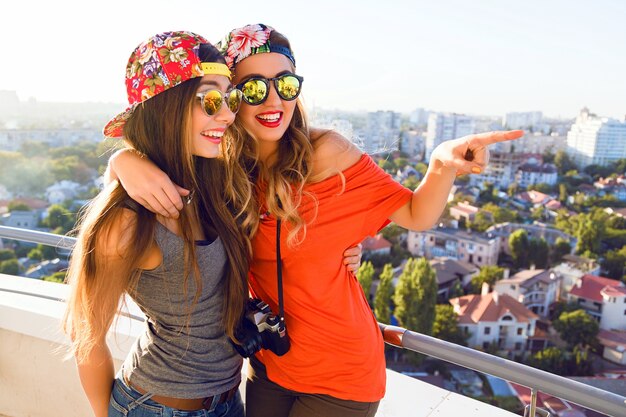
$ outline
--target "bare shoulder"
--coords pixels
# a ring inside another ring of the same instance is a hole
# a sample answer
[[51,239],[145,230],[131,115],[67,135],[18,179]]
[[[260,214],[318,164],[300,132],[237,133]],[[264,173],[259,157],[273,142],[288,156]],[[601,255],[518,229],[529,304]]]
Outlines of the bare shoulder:
[[313,172],[314,176],[330,176],[342,171],[357,163],[360,159],[363,153],[359,148],[342,135],[333,130],[311,129],[311,137],[314,150],[313,159]]

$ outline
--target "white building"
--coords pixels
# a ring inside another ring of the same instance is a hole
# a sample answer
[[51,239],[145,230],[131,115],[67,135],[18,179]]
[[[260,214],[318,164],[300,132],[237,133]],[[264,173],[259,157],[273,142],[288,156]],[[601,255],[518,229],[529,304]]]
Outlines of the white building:
[[18,228],[29,229],[33,230],[37,228],[40,218],[39,211],[22,211],[16,210],[2,215],[1,219],[1,223],[6,226],[11,227]]
[[431,154],[435,147],[444,141],[462,137],[471,134],[475,133],[475,125],[472,117],[465,115],[453,113],[432,113],[429,115],[426,139],[426,149],[425,160],[429,160]]
[[591,316],[598,320],[601,328],[607,330],[626,330],[626,285],[620,281],[604,277],[586,274],[577,280],[567,297],[568,301],[576,303]]
[[528,186],[542,183],[552,186],[556,185],[558,177],[557,169],[555,165],[547,163],[526,163],[518,167],[515,177],[516,182],[520,187],[527,188]]
[[573,251],[576,246],[577,242],[576,238],[560,230],[542,223],[536,222],[532,224],[504,222],[494,225],[487,229],[486,233],[491,237],[497,240],[499,245],[499,251],[510,254],[509,239],[510,235],[517,230],[525,230],[529,239],[543,239],[547,242],[549,246],[553,246],[558,238],[568,241]]
[[419,159],[423,159],[425,144],[425,140],[424,136],[417,131],[413,130],[401,132],[402,142],[402,151],[412,157],[419,157]]
[[469,295],[451,299],[450,302],[458,316],[458,325],[465,333],[470,335],[468,345],[475,348],[488,349],[490,345],[496,344],[499,350],[517,353],[522,353],[530,349],[529,338],[535,335],[536,324],[538,316],[512,297],[506,294],[501,295],[496,292],[487,293],[488,285],[485,285],[481,295]]
[[546,270],[539,269],[535,270],[525,270],[521,271],[509,278],[497,281],[493,290],[501,295],[506,294],[512,297],[520,302],[534,313],[547,318],[549,311],[549,306],[554,302],[558,300],[560,285],[560,276],[551,270]]
[[428,118],[431,112],[422,108],[418,108],[411,112],[409,117],[409,121],[412,125],[417,127],[422,126],[426,126],[428,122]]
[[398,150],[398,146],[400,137],[401,114],[391,111],[377,111],[375,112],[369,112],[367,116],[367,122],[365,131],[360,135],[364,146],[364,150],[369,153],[388,152]]
[[541,111],[532,111],[530,112],[510,112],[505,114],[502,119],[502,125],[507,129],[529,129],[535,127],[537,127],[541,124],[543,116]]
[[597,275],[600,273],[600,266],[594,260],[580,257],[575,255],[564,255],[562,263],[561,263],[551,269],[561,277],[560,284],[560,298],[567,301],[568,295],[580,277],[586,274]]
[[582,167],[593,164],[605,165],[622,158],[626,158],[626,121],[609,118],[602,118],[590,113],[588,109],[583,108],[577,118],[576,122],[571,128],[567,136],[567,140],[568,152],[576,163]]
[[52,185],[46,189],[46,197],[47,201],[51,204],[60,204],[67,200],[70,200],[75,198],[79,192],[81,185],[75,182],[66,180],[62,180]]
[[508,142],[500,142],[490,146],[490,156],[489,163],[484,171],[480,174],[470,176],[471,185],[480,185],[486,182],[492,183],[501,190],[506,189],[511,183],[515,182],[515,176],[519,167],[525,161],[526,157],[523,153],[517,152],[519,149],[514,142],[506,141]]
[[484,234],[453,228],[436,227],[432,229],[419,232],[409,231],[407,241],[407,248],[413,255],[424,257],[428,260],[439,257],[448,258],[466,262],[477,266],[496,265],[499,251],[499,244],[497,239]]
[[513,142],[514,146],[510,147],[512,152],[523,153],[542,154],[549,150],[554,154],[559,151],[567,149],[567,137],[563,135],[562,136],[557,134],[546,135],[539,133],[526,133],[523,137],[518,139]]

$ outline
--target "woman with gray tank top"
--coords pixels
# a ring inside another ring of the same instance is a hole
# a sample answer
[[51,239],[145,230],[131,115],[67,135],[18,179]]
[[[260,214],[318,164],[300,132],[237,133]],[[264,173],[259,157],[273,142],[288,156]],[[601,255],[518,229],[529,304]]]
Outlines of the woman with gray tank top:
[[[126,70],[126,83],[130,107],[107,124],[103,133],[108,137],[123,138],[129,148],[146,155],[171,177],[194,191],[177,219],[165,218],[133,203],[117,181],[112,181],[91,203],[82,217],[68,275],[71,291],[63,327],[71,337],[81,382],[96,417],[115,416],[244,416],[243,405],[237,389],[240,382],[242,360],[229,341],[240,320],[248,296],[247,277],[250,255],[250,237],[258,224],[250,182],[237,161],[236,148],[229,145],[230,137],[224,133],[233,121],[241,100],[241,92],[231,87],[230,72],[218,50],[197,34],[182,31],[157,34],[139,45],[131,54]],[[133,347],[116,378],[111,354],[104,340],[125,292],[133,298],[146,315],[146,328]]]

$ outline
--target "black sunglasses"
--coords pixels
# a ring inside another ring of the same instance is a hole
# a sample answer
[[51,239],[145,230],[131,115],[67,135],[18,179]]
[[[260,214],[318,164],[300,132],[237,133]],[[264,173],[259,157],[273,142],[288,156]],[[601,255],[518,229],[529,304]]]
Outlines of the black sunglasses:
[[270,83],[272,81],[279,96],[282,100],[289,101],[295,100],[300,95],[303,77],[291,73],[287,73],[274,78],[252,77],[238,84],[236,88],[242,91],[243,95],[243,101],[253,106],[262,104],[267,98],[269,94]]

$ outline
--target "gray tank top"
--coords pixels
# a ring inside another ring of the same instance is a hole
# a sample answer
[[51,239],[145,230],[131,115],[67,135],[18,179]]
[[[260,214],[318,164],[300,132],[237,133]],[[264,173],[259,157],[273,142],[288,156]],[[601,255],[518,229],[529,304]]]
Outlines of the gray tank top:
[[192,274],[187,278],[187,290],[184,289],[183,262],[183,243],[182,239],[157,222],[155,232],[155,239],[163,254],[163,262],[158,268],[142,272],[136,290],[131,292],[131,296],[146,315],[146,330],[138,339],[122,366],[122,374],[133,385],[141,388],[152,394],[178,398],[201,398],[222,393],[240,383],[242,358],[236,353],[224,331],[222,323],[223,291],[225,278],[226,253],[220,238],[209,244],[198,243],[196,247],[198,264],[202,280],[201,296],[190,312],[190,306],[197,291]]

